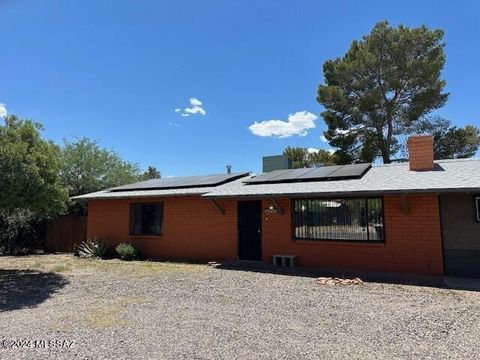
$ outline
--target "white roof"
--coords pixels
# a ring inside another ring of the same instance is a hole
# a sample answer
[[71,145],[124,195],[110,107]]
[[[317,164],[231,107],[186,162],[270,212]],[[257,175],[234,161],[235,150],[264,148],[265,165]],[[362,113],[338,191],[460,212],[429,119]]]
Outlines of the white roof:
[[436,161],[436,170],[428,171],[410,171],[408,162],[384,165],[374,165],[361,179],[355,179],[331,181],[319,181],[261,184],[244,184],[245,178],[219,187],[203,195],[207,197],[247,197],[270,196],[300,196],[346,194],[371,194],[425,192],[453,192],[457,191],[480,192],[480,159],[458,159],[454,160],[444,160]]
[[254,176],[247,176],[219,186],[150,190],[113,191],[106,190],[74,197],[73,199],[105,199],[151,197],[162,197],[199,195],[210,198],[280,196],[349,195],[399,193],[416,193],[458,192],[480,192],[480,159],[474,158],[470,159],[442,160],[436,161],[436,169],[431,171],[410,171],[408,162],[384,165],[375,165],[360,179],[317,181],[263,184],[248,184],[244,182]]

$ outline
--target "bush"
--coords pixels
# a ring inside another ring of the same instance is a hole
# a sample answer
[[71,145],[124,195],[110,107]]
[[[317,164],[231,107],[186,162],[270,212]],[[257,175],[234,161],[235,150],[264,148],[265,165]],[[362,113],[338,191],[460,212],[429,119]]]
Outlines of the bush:
[[37,218],[31,211],[19,209],[8,213],[4,212],[0,213],[0,255],[20,255],[29,253],[34,248],[40,248],[43,244],[45,233],[45,222],[41,219]]
[[104,259],[108,257],[111,248],[109,244],[100,238],[94,237],[93,239],[89,239],[85,241],[78,245],[76,249],[76,253],[81,257],[90,258],[100,258]]
[[118,245],[117,245],[115,249],[120,259],[125,260],[131,260],[138,259],[140,255],[139,249],[133,245],[131,244],[123,243]]

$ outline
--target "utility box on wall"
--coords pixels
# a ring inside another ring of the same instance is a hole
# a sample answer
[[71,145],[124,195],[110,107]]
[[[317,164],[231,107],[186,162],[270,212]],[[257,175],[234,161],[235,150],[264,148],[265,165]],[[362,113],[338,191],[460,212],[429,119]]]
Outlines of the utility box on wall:
[[292,169],[293,165],[292,160],[288,157],[284,155],[275,155],[273,156],[264,156],[263,159],[263,172],[265,173],[270,172],[276,170],[281,170]]

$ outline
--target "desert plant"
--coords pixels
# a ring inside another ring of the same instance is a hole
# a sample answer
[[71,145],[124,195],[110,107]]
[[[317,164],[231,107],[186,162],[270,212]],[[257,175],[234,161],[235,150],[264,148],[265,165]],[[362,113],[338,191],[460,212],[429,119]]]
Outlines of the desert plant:
[[74,242],[73,247],[73,254],[75,257],[79,257],[80,256],[79,249],[79,248],[76,242],[75,244]]
[[107,258],[110,248],[110,244],[100,238],[95,237],[83,242],[77,246],[77,251],[80,257],[93,258]]
[[139,258],[140,254],[139,249],[133,245],[128,243],[122,243],[118,245],[117,245],[115,249],[120,259],[125,260],[133,260]]

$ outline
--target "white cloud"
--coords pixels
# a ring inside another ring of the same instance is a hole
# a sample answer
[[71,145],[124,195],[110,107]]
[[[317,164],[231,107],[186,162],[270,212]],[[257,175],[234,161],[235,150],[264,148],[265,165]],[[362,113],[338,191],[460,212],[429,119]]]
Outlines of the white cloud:
[[202,107],[202,103],[198,98],[192,97],[193,98],[189,98],[189,100],[190,106],[183,109],[179,108],[174,109],[175,112],[178,113],[183,117],[187,117],[191,115],[193,115],[200,114],[205,116],[206,114],[206,110]]
[[331,154],[335,153],[336,150],[331,148],[325,150]]
[[184,111],[185,113],[192,114],[199,114],[206,115],[206,111],[200,106],[190,106],[192,107],[185,108]]
[[5,105],[1,103],[0,104],[0,118],[3,118],[7,116],[7,110]]
[[307,111],[300,111],[289,115],[287,121],[281,120],[268,120],[257,122],[249,126],[249,130],[255,135],[263,137],[273,137],[284,138],[296,135],[303,136],[307,135],[309,129],[315,128],[315,122],[318,118],[317,116]]
[[189,101],[192,106],[202,106],[202,102],[198,99],[194,97],[192,98],[190,98]]
[[321,135],[320,138],[321,141],[325,143],[328,143],[328,141],[324,135]]

